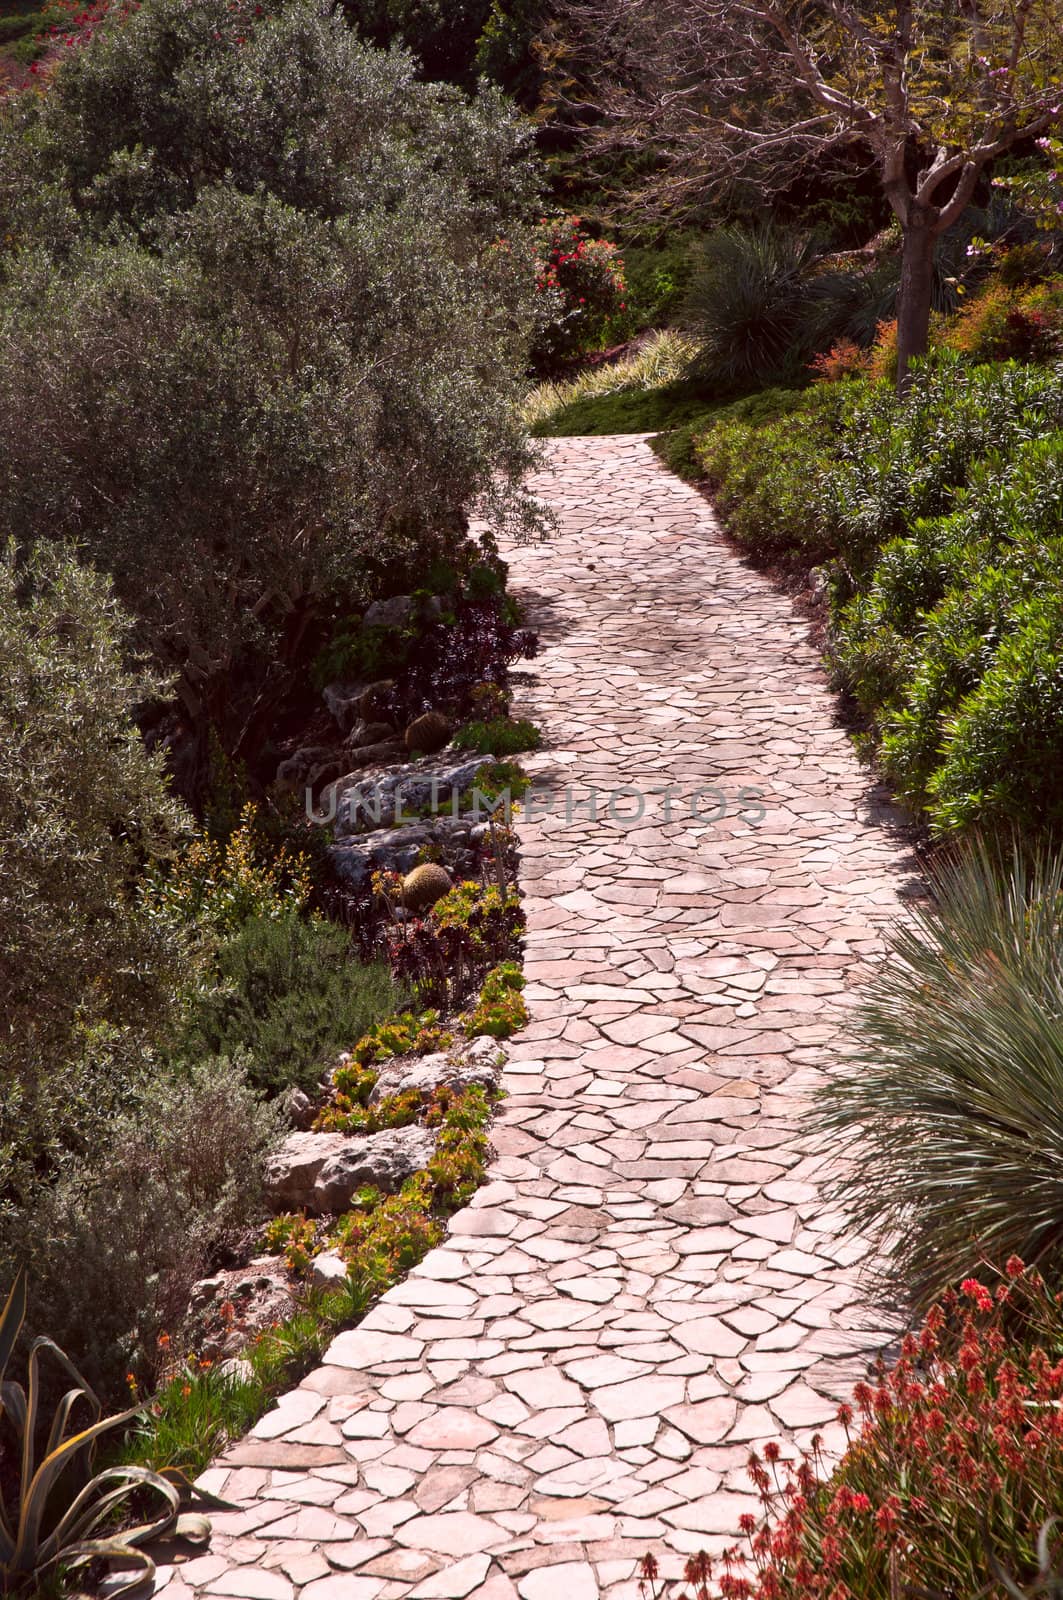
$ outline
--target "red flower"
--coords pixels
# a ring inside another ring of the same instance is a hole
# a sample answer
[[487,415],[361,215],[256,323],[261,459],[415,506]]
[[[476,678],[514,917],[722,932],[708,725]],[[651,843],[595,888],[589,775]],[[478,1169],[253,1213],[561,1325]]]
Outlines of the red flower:
[[993,1308],[993,1297],[990,1291],[976,1279],[964,1279],[961,1285],[961,1291],[969,1297],[974,1300],[979,1310],[988,1311]]
[[899,1525],[901,1505],[897,1497],[891,1495],[875,1514],[875,1522],[880,1531],[887,1532],[893,1531]]

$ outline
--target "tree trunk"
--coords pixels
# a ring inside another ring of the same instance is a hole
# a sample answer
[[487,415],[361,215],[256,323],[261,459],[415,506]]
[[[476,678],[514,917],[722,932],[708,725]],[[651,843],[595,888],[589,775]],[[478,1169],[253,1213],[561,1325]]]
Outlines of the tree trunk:
[[902,263],[898,305],[897,348],[897,393],[902,397],[912,384],[909,369],[912,359],[926,354],[931,310],[934,262],[937,238],[926,216],[913,215],[903,227]]

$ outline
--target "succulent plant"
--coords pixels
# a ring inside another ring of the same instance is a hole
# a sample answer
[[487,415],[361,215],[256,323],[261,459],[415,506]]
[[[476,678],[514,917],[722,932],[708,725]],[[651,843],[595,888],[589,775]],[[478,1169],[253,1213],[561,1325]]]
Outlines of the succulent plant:
[[[4,1376],[23,1326],[26,1309],[26,1278],[20,1271],[0,1315],[0,1412],[14,1436],[19,1467],[16,1485],[0,1493],[0,1592],[29,1591],[33,1579],[59,1564],[68,1571],[101,1559],[136,1574],[111,1592],[112,1600],[132,1592],[154,1576],[154,1561],[139,1545],[171,1535],[203,1543],[210,1534],[206,1518],[179,1514],[183,1500],[193,1492],[181,1473],[164,1475],[136,1465],[116,1466],[91,1474],[96,1445],[102,1434],[121,1428],[144,1410],[140,1406],[105,1419],[101,1402],[59,1347],[48,1337],[33,1338],[28,1351],[26,1388]],[[36,1459],[41,1431],[40,1359],[47,1353],[73,1383],[58,1403],[41,1460]],[[157,1516],[122,1531],[112,1531],[123,1502],[139,1500],[146,1489],[161,1502]],[[71,1426],[71,1417],[81,1406],[92,1420]],[[211,1496],[200,1498],[220,1506]]]
[[451,737],[453,726],[448,718],[436,711],[428,711],[411,722],[405,730],[404,740],[407,752],[433,753],[443,748]]
[[453,881],[446,869],[435,863],[425,863],[411,870],[403,879],[403,903],[410,910],[417,912],[429,909],[453,888]]

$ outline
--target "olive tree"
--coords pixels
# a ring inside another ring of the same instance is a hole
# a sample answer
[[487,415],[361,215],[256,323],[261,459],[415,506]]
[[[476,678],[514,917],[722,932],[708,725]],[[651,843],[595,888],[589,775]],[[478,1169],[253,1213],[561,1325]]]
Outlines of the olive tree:
[[534,187],[524,126],[493,96],[469,104],[452,90],[417,82],[410,58],[362,46],[341,18],[306,0],[273,9],[208,0],[149,0],[71,59],[0,159],[51,167],[50,230],[42,238],[32,219],[46,199],[0,177],[13,210],[0,310],[0,518],[21,546],[60,536],[109,575],[136,622],[138,641],[175,680],[189,725],[219,728],[227,749],[247,756],[335,611],[371,600],[382,570],[417,574],[461,539],[473,503],[520,527],[533,517],[520,485],[531,455],[518,417],[528,341],[536,314],[533,273],[524,266],[519,215]]
[[926,350],[936,243],[972,203],[980,179],[997,157],[1054,127],[1063,113],[1059,71],[1063,31],[1062,0],[895,0],[881,8],[855,0],[605,0],[570,0],[565,6],[569,56],[585,107],[595,113],[593,138],[603,148],[647,157],[653,183],[645,189],[658,216],[737,180],[752,186],[762,202],[834,154],[858,147],[868,152],[903,236],[898,317],[899,384],[904,387],[909,361]]
[[170,796],[160,759],[146,750],[131,713],[142,698],[159,687],[125,665],[128,626],[104,577],[82,568],[60,549],[45,546],[22,568],[10,547],[0,561],[0,1158],[0,1197],[10,1189],[14,1168],[42,1171],[73,1131],[59,1106],[74,1107],[79,1097],[74,1059],[91,1032],[130,1030],[139,1039],[165,1029],[187,955],[177,926],[148,912],[137,893],[138,876],[152,863],[169,857],[191,822]]

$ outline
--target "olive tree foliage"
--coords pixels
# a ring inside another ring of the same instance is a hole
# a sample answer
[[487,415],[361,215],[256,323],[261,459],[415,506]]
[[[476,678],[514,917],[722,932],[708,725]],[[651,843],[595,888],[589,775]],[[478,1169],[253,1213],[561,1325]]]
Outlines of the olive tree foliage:
[[90,1098],[108,1096],[78,1065],[89,1037],[142,1039],[167,1025],[187,950],[177,927],[147,910],[137,893],[138,874],[175,851],[190,822],[168,791],[160,760],[146,750],[130,715],[134,705],[156,686],[124,665],[128,628],[106,581],[54,547],[44,547],[20,570],[10,547],[0,563],[0,1195],[19,1187],[17,1168],[41,1176],[60,1148],[80,1143],[91,1128]]
[[280,1136],[281,1118],[250,1087],[248,1061],[210,1058],[186,1065],[171,1053],[188,998],[202,979],[203,931],[142,888],[189,841],[192,819],[172,797],[160,758],[147,750],[132,715],[142,700],[165,686],[128,666],[129,623],[104,576],[82,566],[56,543],[42,542],[24,563],[10,545],[0,560],[0,1279],[29,1264],[32,1326],[57,1336],[93,1379],[119,1399],[123,1373],[150,1360],[157,1332],[174,1327],[214,1245],[257,1217],[261,1157]]
[[341,19],[308,0],[273,9],[209,0],[147,0],[139,10],[63,64],[46,96],[0,142],[0,234],[10,241],[0,269],[0,429],[10,446],[0,461],[0,518],[22,546],[42,537],[73,541],[88,562],[108,572],[137,623],[137,640],[176,681],[189,721],[218,726],[229,748],[243,751],[269,713],[273,695],[332,613],[372,598],[381,570],[417,572],[460,539],[473,503],[520,529],[534,520],[519,485],[531,457],[517,416],[527,344],[536,313],[532,274],[523,268],[520,219],[535,188],[524,126],[493,95],[468,103],[453,90],[416,82],[410,57],[362,46]]
[[832,154],[860,147],[868,152],[902,232],[902,264],[898,331],[899,383],[904,387],[909,361],[926,350],[936,243],[972,203],[980,179],[995,158],[1052,128],[1063,114],[1063,0],[897,0],[881,6],[849,0],[567,0],[563,7],[571,79],[596,115],[592,137],[602,149],[632,151],[651,158],[652,184],[644,191],[657,215],[738,182],[752,186],[763,202]]

